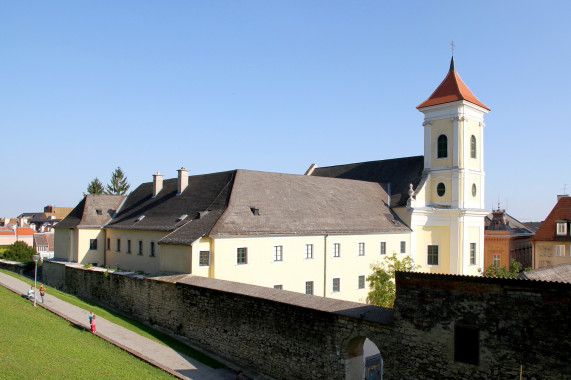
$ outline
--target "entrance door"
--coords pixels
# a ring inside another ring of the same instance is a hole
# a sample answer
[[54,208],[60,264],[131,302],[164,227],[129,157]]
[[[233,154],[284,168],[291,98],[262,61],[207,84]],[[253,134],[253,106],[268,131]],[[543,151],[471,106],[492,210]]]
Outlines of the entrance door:
[[377,353],[377,355],[370,356],[365,359],[365,380],[381,380],[383,373],[383,363],[381,355]]

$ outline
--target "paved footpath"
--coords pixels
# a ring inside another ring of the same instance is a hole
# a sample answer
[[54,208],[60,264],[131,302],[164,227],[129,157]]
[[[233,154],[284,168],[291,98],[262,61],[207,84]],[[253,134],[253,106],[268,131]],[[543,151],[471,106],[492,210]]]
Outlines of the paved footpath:
[[[209,380],[220,379],[235,379],[235,372],[227,368],[214,369],[194,359],[188,357],[168,347],[151,340],[98,316],[97,321],[97,330],[96,335],[142,359],[166,371],[179,378],[196,380],[201,379]],[[36,303],[38,307],[42,307],[58,315],[76,325],[89,330],[88,316],[89,312],[52,296],[46,294],[43,305],[37,290],[38,299]],[[28,284],[16,278],[0,272],[0,285],[20,295],[27,294]]]

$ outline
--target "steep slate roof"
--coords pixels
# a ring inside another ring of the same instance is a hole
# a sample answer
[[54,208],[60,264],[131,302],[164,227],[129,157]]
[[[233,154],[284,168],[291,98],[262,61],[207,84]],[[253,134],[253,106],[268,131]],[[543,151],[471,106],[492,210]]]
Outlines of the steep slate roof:
[[[519,234],[530,235],[534,234],[534,230],[525,224],[520,222],[508,214],[503,210],[497,210],[492,213],[488,214],[485,218],[485,230],[499,230],[510,231],[514,234]],[[497,226],[493,223],[494,213],[500,216],[505,216],[506,220],[508,223],[507,225],[503,224]]]
[[550,267],[521,272],[518,276],[518,278],[534,280],[540,280],[545,281],[558,282],[571,283],[571,264],[567,263],[568,264],[562,264]]
[[[379,184],[369,182],[278,173],[238,170],[228,207],[210,233],[211,236],[254,235],[297,235],[335,233],[343,234],[358,233],[377,233],[406,232],[410,231],[386,205],[387,195]],[[258,210],[258,216],[254,209]]]
[[96,228],[101,227],[110,220],[114,213],[118,209],[125,197],[121,195],[105,195],[88,194],[84,198],[63,220],[55,225],[54,228]]
[[[189,244],[209,231],[226,207],[236,171],[229,171],[217,173],[189,176],[187,186],[181,194],[177,196],[178,178],[164,180],[162,190],[153,198],[153,182],[143,183],[129,195],[125,202],[113,220],[106,226],[107,228],[169,232],[177,231],[160,240],[160,244]],[[188,215],[183,220],[179,219],[184,215]]]
[[427,100],[418,105],[417,109],[430,106],[452,102],[461,100],[465,100],[477,105],[487,110],[491,110],[478,100],[464,83],[461,79],[454,67],[454,59],[452,56],[449,73]]
[[415,191],[421,181],[424,167],[424,156],[415,156],[411,157],[383,160],[365,162],[318,168],[314,169],[312,176],[329,177],[349,179],[379,183],[385,192],[389,193],[389,182],[390,184],[391,202],[390,207],[400,206],[404,206],[409,197],[408,193],[410,184],[412,184]]
[[571,196],[561,196],[556,204],[548,216],[542,223],[532,239],[532,241],[571,241],[570,235],[564,236],[556,236],[556,221],[571,221]]

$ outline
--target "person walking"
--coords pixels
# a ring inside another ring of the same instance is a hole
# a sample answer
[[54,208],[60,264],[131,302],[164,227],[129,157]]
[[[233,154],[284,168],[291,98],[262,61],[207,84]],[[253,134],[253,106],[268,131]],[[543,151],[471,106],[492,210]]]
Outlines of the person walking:
[[44,285],[42,284],[41,284],[39,289],[42,303],[44,303],[45,289]]
[[94,333],[96,332],[96,317],[95,315],[89,316],[91,317],[90,320],[91,332]]
[[93,317],[93,313],[91,310],[90,313],[88,317],[89,319],[89,323],[91,326],[91,322]]

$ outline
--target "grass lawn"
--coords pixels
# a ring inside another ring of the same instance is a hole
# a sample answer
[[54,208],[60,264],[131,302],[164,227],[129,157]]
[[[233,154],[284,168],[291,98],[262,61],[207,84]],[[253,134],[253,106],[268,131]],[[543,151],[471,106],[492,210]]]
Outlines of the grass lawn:
[[125,379],[151,378],[156,379],[173,379],[171,375],[139,359],[82,329],[75,326],[43,308],[34,308],[30,302],[5,288],[0,286],[0,379],[100,379],[104,378]]
[[[202,353],[190,347],[176,339],[166,334],[156,330],[140,322],[119,313],[108,310],[90,301],[87,301],[71,295],[59,291],[53,288],[46,286],[46,297],[53,296],[86,310],[93,311],[98,317],[102,317],[109,321],[135,332],[156,342],[160,343],[216,369],[223,368],[222,364]],[[0,272],[13,276],[31,285],[35,282],[33,280],[9,271],[0,269]]]

